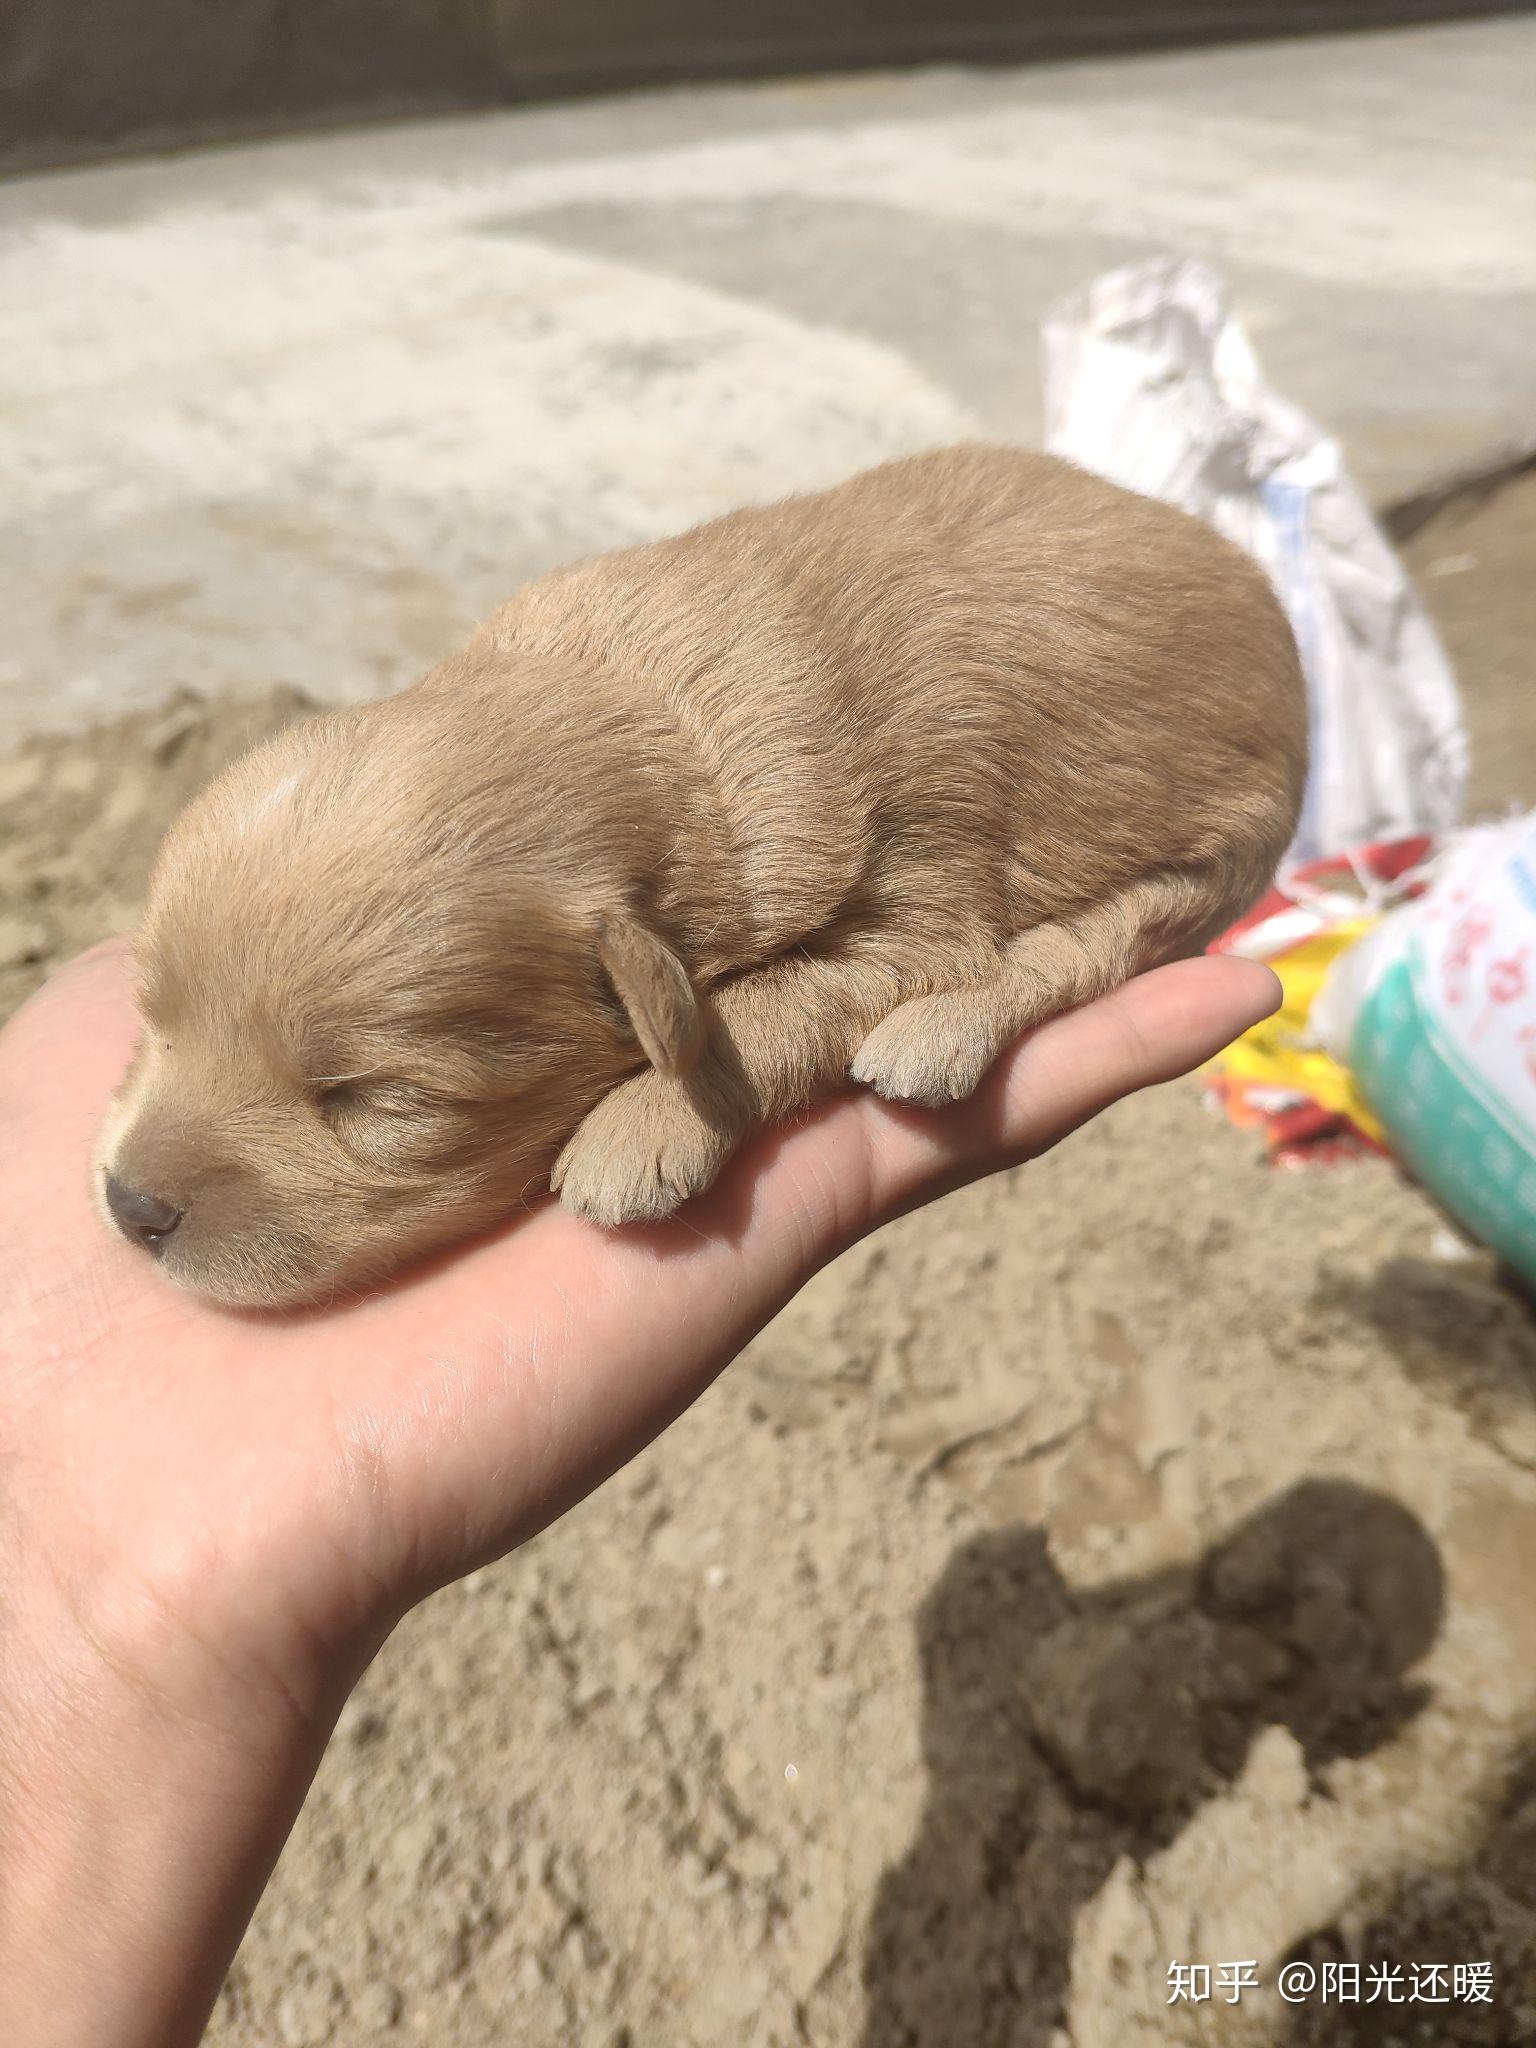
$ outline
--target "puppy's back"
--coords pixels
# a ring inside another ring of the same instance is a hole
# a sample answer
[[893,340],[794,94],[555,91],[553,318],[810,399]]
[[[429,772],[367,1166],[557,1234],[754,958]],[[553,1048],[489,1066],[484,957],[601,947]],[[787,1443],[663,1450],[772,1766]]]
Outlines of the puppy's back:
[[1049,456],[971,445],[892,462],[831,490],[736,513],[669,540],[580,562],[525,589],[490,626],[500,644],[624,674],[682,729],[713,779],[752,900],[769,905],[768,924],[812,929],[835,909],[852,873],[899,878],[891,848],[972,846],[977,887],[987,885],[986,849],[1070,848],[1070,858],[1016,861],[1009,889],[1028,893],[1031,920],[1089,900],[1147,860],[1206,862],[1240,846],[1257,869],[1273,866],[1293,827],[1306,755],[1304,695],[1291,632],[1261,570],[1205,524]]

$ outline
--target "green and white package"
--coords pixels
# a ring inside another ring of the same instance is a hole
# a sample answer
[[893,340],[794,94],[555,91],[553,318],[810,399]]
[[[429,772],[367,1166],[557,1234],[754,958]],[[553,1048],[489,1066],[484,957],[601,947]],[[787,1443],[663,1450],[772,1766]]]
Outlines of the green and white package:
[[1461,1224],[1536,1288],[1536,812],[1502,825],[1463,834],[1441,857],[1427,894],[1393,914],[1366,944],[1370,958],[1355,964],[1346,1058],[1398,1156]]

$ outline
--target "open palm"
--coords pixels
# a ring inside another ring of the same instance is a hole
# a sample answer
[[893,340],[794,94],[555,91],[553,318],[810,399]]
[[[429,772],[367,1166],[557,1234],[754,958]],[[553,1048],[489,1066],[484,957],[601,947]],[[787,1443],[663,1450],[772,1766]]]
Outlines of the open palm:
[[[108,1234],[91,1209],[86,1164],[95,1127],[135,1031],[121,955],[107,948],[71,965],[19,1014],[0,1041],[0,1246],[0,1585],[8,1661],[22,1694],[0,1699],[0,1767],[22,1772],[60,1714],[111,1717],[118,1688],[144,1696],[213,1757],[224,1740],[255,1765],[221,1764],[246,1819],[246,1844],[211,1893],[198,1955],[139,1936],[135,1967],[181,1972],[180,2003],[159,2006],[142,2039],[192,2038],[349,1685],[395,1621],[429,1589],[508,1549],[580,1497],[680,1412],[811,1273],[869,1228],[955,1184],[1040,1152],[1117,1096],[1190,1068],[1274,1006],[1274,978],[1250,962],[1199,959],[1164,967],[1013,1048],[972,1103],[917,1116],[853,1093],[754,1143],[709,1195],[668,1225],[606,1235],[549,1206],[367,1298],[322,1313],[256,1316],[214,1311],[176,1292],[151,1261]],[[78,1779],[61,1765],[56,1800]]]

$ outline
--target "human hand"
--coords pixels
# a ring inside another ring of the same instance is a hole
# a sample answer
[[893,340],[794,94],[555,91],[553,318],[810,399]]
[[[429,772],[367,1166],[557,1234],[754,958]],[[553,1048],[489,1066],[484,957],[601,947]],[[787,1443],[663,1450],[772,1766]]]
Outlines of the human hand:
[[1190,1069],[1277,1004],[1269,970],[1237,959],[1195,959],[1159,969],[1013,1048],[970,1103],[917,1115],[856,1092],[751,1145],[708,1196],[668,1224],[607,1236],[551,1204],[370,1296],[320,1314],[230,1315],[174,1291],[154,1264],[101,1228],[86,1186],[91,1138],[136,1029],[120,953],[106,948],[65,968],[0,1037],[0,1235],[7,1266],[0,1303],[0,1968],[13,2048],[166,2048],[195,2040],[351,1685],[399,1618],[427,1592],[518,1544],[586,1493],[674,1418],[818,1267],[880,1223],[967,1180],[1039,1154],[1120,1095]]

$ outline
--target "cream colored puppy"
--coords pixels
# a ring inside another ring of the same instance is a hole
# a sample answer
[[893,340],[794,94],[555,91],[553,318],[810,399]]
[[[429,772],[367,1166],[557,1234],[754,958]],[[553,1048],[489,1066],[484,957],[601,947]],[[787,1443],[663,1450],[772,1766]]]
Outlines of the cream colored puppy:
[[402,695],[286,731],[215,781],[174,824],[160,857],[136,951],[144,1037],[103,1132],[95,1170],[105,1213],[184,1286],[229,1305],[323,1299],[504,1216],[551,1183],[574,1211],[610,1226],[661,1218],[709,1185],[745,1134],[853,1078],[894,1099],[932,1105],[968,1094],[1012,1037],[1162,958],[1199,947],[1260,893],[1293,831],[1305,772],[1305,697],[1291,634],[1260,570],[1202,523],[1037,454],[967,446],[883,466],[828,492],[736,514],[674,539],[585,561],[527,586],[458,653]]

